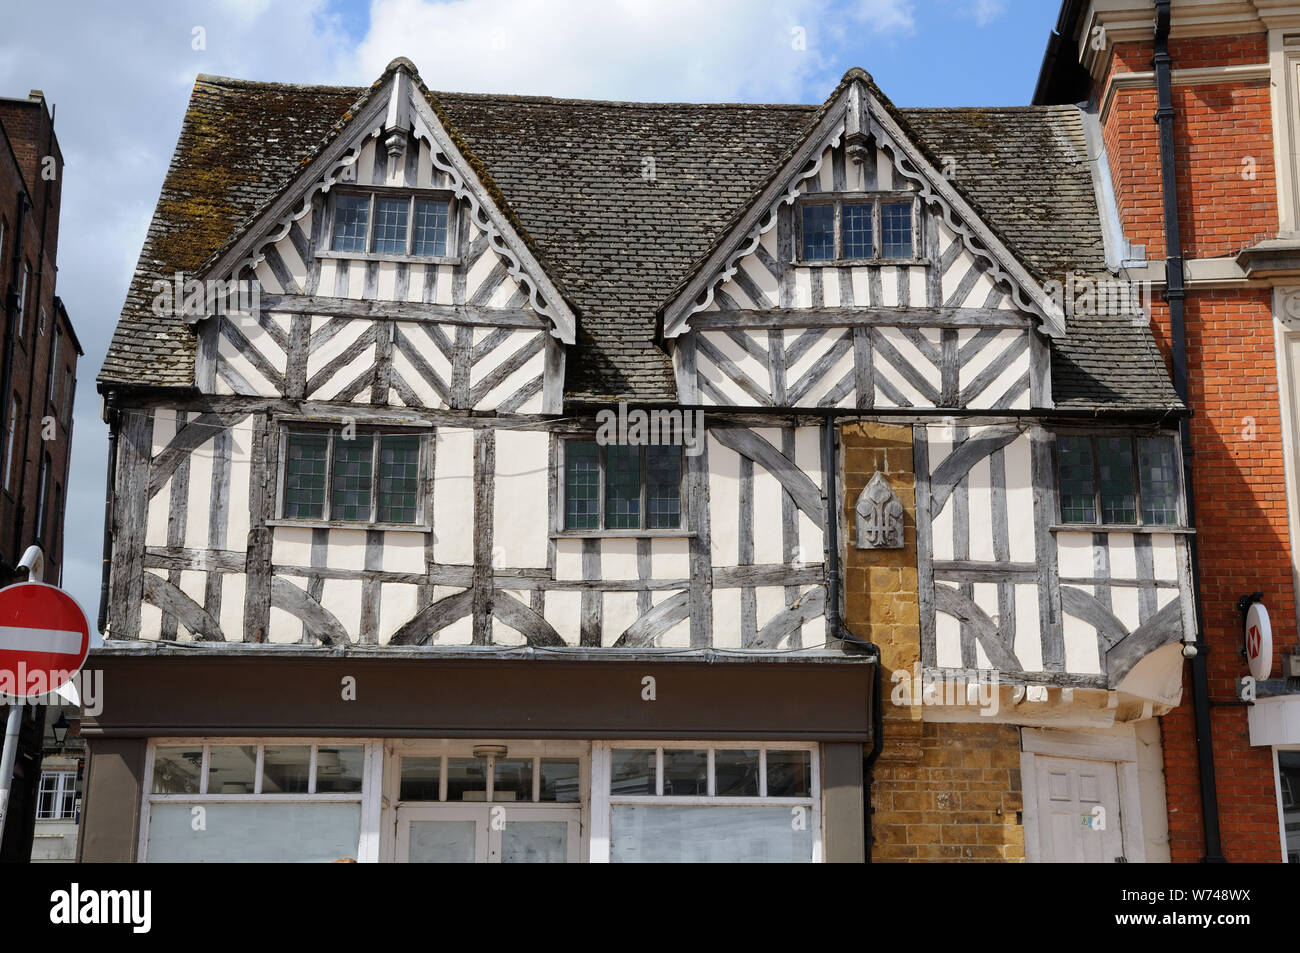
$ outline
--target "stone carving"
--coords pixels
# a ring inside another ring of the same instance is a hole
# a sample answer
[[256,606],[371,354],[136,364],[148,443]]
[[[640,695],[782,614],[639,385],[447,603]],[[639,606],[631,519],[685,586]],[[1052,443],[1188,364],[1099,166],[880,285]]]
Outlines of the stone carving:
[[881,472],[877,471],[862,491],[855,504],[856,524],[856,548],[861,549],[898,549],[904,547],[904,507]]

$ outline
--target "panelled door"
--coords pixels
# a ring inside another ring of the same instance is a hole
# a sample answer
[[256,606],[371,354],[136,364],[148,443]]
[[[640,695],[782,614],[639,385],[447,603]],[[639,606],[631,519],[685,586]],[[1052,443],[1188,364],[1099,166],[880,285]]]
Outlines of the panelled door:
[[578,861],[581,838],[581,809],[574,807],[545,806],[440,804],[400,807],[397,813],[397,858],[400,863],[574,863]]
[[1110,863],[1122,860],[1125,854],[1117,768],[1114,762],[1079,760],[1039,755],[1035,759],[1041,860],[1045,862],[1072,863]]

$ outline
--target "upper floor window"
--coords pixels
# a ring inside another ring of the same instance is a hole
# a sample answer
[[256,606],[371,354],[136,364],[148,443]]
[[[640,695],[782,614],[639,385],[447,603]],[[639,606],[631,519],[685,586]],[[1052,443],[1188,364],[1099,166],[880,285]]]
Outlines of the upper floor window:
[[24,331],[24,325],[31,268],[29,263],[24,263],[19,290],[16,336],[21,343]]
[[5,445],[5,456],[3,480],[3,486],[6,491],[13,489],[13,481],[16,446],[16,424],[20,415],[21,401],[16,391],[12,396],[7,425],[4,435]]
[[1174,438],[1168,436],[1058,436],[1057,441],[1057,465],[1062,523],[1106,525],[1175,525],[1181,523],[1179,466]]
[[601,445],[594,441],[573,439],[564,441],[563,505],[563,527],[567,530],[636,530],[681,528],[682,522],[682,447],[673,445]]
[[41,772],[38,790],[37,818],[43,820],[58,820],[73,819],[75,815],[76,787],[76,772],[72,770]]
[[416,524],[422,518],[420,464],[422,436],[415,433],[383,433],[359,431],[345,436],[342,431],[290,430],[285,439],[281,514],[283,518],[342,522]]
[[881,195],[873,197],[808,198],[799,205],[799,257],[802,262],[860,262],[894,260],[901,261],[915,260],[917,215],[916,201],[913,197]]
[[450,200],[443,197],[422,197],[415,194],[363,193],[339,192],[334,197],[334,221],[330,247],[333,252],[393,256],[446,258],[452,245]]

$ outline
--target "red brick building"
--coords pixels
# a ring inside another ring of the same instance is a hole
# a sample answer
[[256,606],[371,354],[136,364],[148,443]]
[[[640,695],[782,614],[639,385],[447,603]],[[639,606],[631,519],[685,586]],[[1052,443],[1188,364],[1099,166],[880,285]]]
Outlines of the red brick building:
[[[1114,201],[1107,263],[1128,279],[1151,283],[1153,330],[1191,414],[1183,427],[1188,500],[1194,498],[1198,576],[1199,653],[1185,667],[1183,705],[1161,719],[1172,860],[1300,861],[1300,681],[1285,677],[1296,652],[1296,548],[1292,541],[1300,526],[1296,411],[1300,388],[1300,201],[1296,146],[1300,131],[1300,3],[1266,0],[1230,2],[1127,0],[1066,1],[1046,56],[1035,102],[1086,102],[1095,125],[1099,175]],[[1243,702],[1240,680],[1247,675],[1240,599],[1260,592],[1273,624],[1273,661],[1267,678],[1257,681],[1255,704]]]
[[[57,255],[63,164],[51,113],[39,90],[22,99],[0,99],[0,284],[4,288],[3,333],[0,337],[0,587],[15,581],[15,567],[28,546],[39,544],[45,554],[44,581],[60,583],[64,559],[63,536],[77,362],[83,351],[57,291]],[[42,708],[25,717],[10,817],[0,855],[4,860],[24,858],[30,847],[39,759]]]

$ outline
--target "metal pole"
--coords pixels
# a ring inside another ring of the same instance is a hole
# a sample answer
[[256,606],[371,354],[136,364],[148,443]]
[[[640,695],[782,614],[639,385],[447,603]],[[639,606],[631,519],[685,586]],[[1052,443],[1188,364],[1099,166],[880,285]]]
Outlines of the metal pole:
[[[2,755],[0,755],[0,843],[2,843],[7,815],[9,798],[13,783],[14,771],[18,746],[18,738],[21,726],[24,703],[16,698],[9,705]],[[19,567],[26,567],[29,571],[29,581],[42,581],[43,571],[43,555],[40,548],[33,545],[28,548],[19,563]]]

